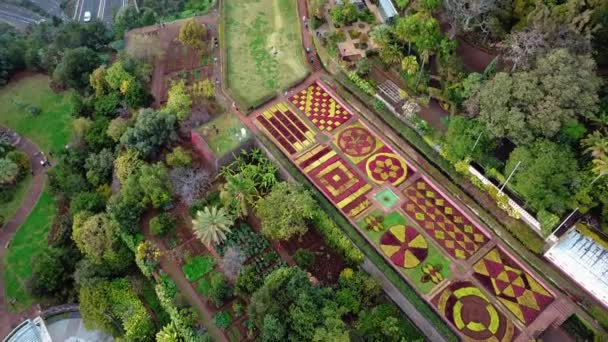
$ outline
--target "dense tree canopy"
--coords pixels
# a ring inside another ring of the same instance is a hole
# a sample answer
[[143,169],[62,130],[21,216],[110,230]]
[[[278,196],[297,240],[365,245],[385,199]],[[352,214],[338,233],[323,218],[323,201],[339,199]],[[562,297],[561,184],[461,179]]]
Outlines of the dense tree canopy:
[[587,56],[574,56],[564,49],[557,49],[537,61],[536,67],[528,72],[524,71],[511,74],[500,72],[480,89],[479,97],[480,121],[485,124],[489,133],[495,137],[506,137],[517,143],[529,143],[536,137],[552,137],[557,134],[564,123],[573,119],[592,118],[597,114],[599,101],[597,93],[601,81],[595,74],[595,63]]
[[308,191],[285,182],[282,182],[275,185],[269,194],[259,200],[256,204],[256,213],[262,222],[262,233],[270,238],[274,240],[287,240],[296,235],[302,236],[308,229],[308,221],[313,218],[314,213],[317,208],[316,203]]
[[145,109],[140,112],[137,117],[134,126],[128,128],[121,138],[121,143],[130,148],[137,150],[144,158],[149,158],[161,148],[172,142],[176,139],[175,126],[176,128],[176,117],[172,114],[157,112],[150,109]]
[[558,213],[563,213],[572,203],[572,196],[576,190],[575,186],[580,182],[577,163],[571,150],[565,146],[544,140],[539,140],[528,146],[516,148],[510,155],[505,170],[505,174],[509,173],[514,169],[516,164],[521,161],[521,165],[513,175],[513,185],[516,190],[523,195],[530,205],[537,210],[546,209]]

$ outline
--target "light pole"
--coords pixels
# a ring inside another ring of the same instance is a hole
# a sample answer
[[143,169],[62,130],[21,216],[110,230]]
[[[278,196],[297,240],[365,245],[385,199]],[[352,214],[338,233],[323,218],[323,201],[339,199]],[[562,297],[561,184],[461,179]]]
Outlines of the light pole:
[[515,167],[511,172],[508,177],[504,183],[500,188],[498,194],[499,195],[501,195],[505,186],[506,186],[509,181],[521,163],[519,160]]

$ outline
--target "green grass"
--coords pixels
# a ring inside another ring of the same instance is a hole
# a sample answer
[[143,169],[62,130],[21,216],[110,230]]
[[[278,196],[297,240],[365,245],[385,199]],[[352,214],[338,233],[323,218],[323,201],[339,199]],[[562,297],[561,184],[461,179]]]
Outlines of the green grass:
[[37,254],[47,246],[47,236],[53,222],[56,212],[56,203],[53,197],[47,192],[43,192],[40,197],[36,205],[26,220],[21,226],[13,238],[7,251],[4,261],[4,265],[3,275],[5,283],[5,291],[6,297],[10,299],[14,298],[17,302],[15,306],[10,308],[12,310],[19,310],[33,303],[34,299],[27,294],[26,287],[26,281],[32,276],[32,271],[33,263]]
[[32,180],[32,177],[29,173],[26,177],[17,184],[13,199],[9,202],[0,204],[0,216],[4,217],[6,222],[10,221],[20,206],[24,198],[29,191]]
[[[25,136],[36,143],[45,152],[61,150],[68,143],[71,133],[71,105],[67,93],[55,94],[49,87],[49,77],[44,75],[35,75],[10,84],[0,89],[0,125],[4,125]],[[19,103],[35,106],[42,110],[41,114],[35,116],[18,107]]]
[[214,268],[215,264],[215,259],[211,256],[197,256],[191,259],[182,269],[187,279],[192,282],[197,280],[206,274],[210,272]]
[[[448,277],[451,273],[450,268],[450,262],[441,251],[429,242],[430,239],[425,237],[428,244],[428,254],[424,261],[417,266],[411,269],[399,268],[399,271],[407,277],[416,287],[420,291],[426,295],[437,285],[431,282],[422,283],[421,279],[423,276],[422,267],[427,264],[434,265],[441,265],[441,270],[440,272],[444,279]],[[380,239],[386,230],[394,225],[403,225],[415,227],[417,226],[397,212],[393,212],[384,216],[383,224],[384,230],[378,232],[366,229],[363,220],[359,221],[358,225],[377,246],[380,246]],[[384,215],[379,211],[376,211],[371,214],[379,217]],[[420,232],[421,228],[415,228]]]
[[388,209],[392,207],[399,201],[399,197],[390,189],[386,188],[377,193],[374,197],[379,203],[381,205],[386,209]]
[[289,0],[225,0],[222,14],[225,19],[224,54],[227,77],[226,83],[233,96],[244,109],[258,106],[281,91],[294,85],[308,75],[308,70],[304,63],[303,49],[301,45],[301,35],[297,7],[297,1]]
[[[207,143],[209,147],[216,157],[221,157],[237,148],[243,142],[251,138],[251,132],[244,126],[236,115],[232,113],[225,113],[220,115],[211,121],[197,128],[196,130]],[[245,136],[242,135],[242,129],[245,129]]]

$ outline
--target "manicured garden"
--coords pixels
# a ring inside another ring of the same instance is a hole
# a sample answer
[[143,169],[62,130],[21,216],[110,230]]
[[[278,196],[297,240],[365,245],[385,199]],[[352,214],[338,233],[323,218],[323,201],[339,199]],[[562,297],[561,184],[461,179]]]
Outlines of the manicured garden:
[[396,210],[386,215],[378,209],[364,216],[358,223],[361,230],[365,232],[368,237],[391,261],[416,287],[423,294],[429,293],[438,284],[445,280],[451,274],[450,263],[441,251],[428,242],[424,236],[420,234],[411,222]]
[[9,300],[16,299],[15,305],[8,308],[12,310],[18,310],[24,308],[33,303],[33,299],[28,292],[26,282],[32,275],[33,263],[38,253],[46,248],[47,244],[47,235],[53,223],[56,212],[56,203],[54,198],[47,192],[43,192],[33,210],[12,239],[3,262],[3,276],[5,284],[5,295]]
[[307,75],[308,71],[304,63],[304,58],[301,45],[301,35],[296,1],[250,0],[228,0],[223,2],[222,14],[224,23],[223,41],[224,47],[224,64],[226,68],[226,78],[225,83],[232,95],[244,109],[258,106],[281,91],[296,84]]
[[64,148],[70,138],[72,130],[71,119],[72,106],[66,93],[57,94],[49,88],[50,80],[48,76],[42,75],[33,75],[9,84],[0,90],[0,125],[4,125],[23,135],[34,142],[44,151],[57,151]]

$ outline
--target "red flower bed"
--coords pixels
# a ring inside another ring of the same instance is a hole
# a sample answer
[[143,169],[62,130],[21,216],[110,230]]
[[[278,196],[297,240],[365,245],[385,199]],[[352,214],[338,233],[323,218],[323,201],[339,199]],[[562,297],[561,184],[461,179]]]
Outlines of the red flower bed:
[[315,82],[306,88],[290,97],[289,101],[297,107],[302,112],[321,130],[331,131],[335,129],[351,118],[352,114],[332,97],[319,83]]
[[268,109],[257,117],[258,124],[270,139],[274,140],[277,145],[282,148],[287,155],[293,155],[303,150],[314,143],[314,134],[294,113],[289,110],[285,104],[279,104]]

